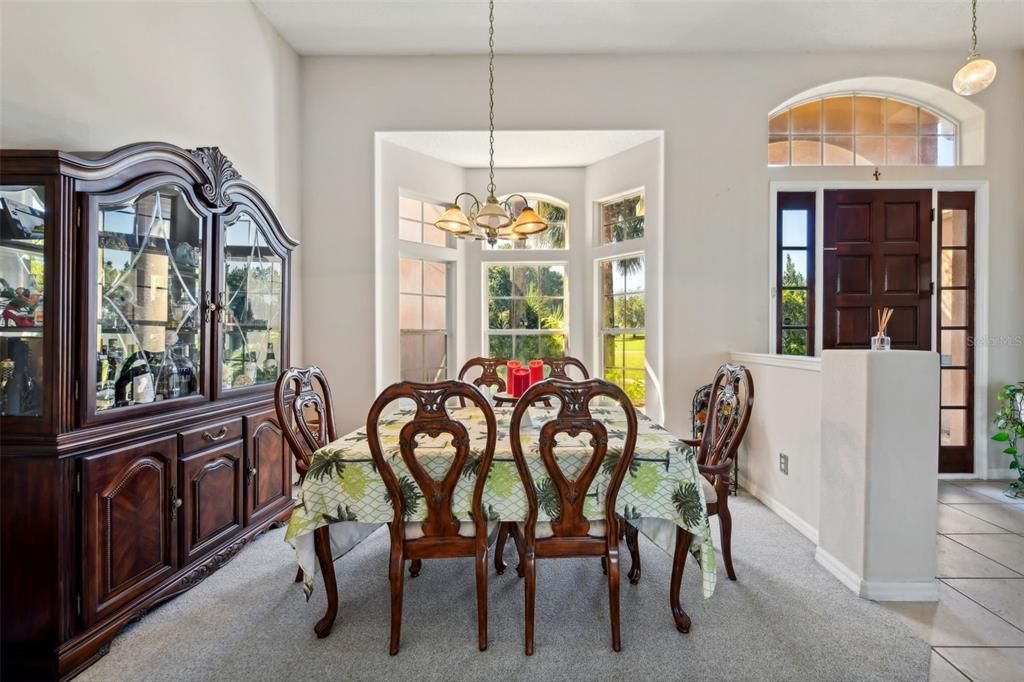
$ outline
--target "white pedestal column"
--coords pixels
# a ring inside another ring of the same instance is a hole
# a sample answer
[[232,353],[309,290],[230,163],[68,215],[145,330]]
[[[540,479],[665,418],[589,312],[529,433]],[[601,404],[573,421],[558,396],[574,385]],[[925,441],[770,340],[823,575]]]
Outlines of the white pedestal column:
[[823,352],[819,535],[816,560],[861,597],[882,601],[936,601],[936,516],[939,413],[939,360],[936,352],[831,350]]

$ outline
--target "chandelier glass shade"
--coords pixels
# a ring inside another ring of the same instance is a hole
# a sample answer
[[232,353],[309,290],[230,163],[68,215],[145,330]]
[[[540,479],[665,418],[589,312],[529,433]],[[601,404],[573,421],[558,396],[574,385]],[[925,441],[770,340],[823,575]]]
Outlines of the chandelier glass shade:
[[[434,223],[435,227],[461,238],[485,240],[493,246],[500,239],[512,241],[524,238],[528,235],[540,233],[548,228],[546,221],[530,207],[525,197],[519,194],[514,194],[501,201],[496,198],[494,176],[494,0],[489,2],[489,180],[486,200],[482,203],[470,192],[461,192]],[[459,201],[464,196],[472,200],[467,213],[460,206]],[[516,212],[511,201],[515,197],[522,199],[523,207]]]
[[990,60],[982,58],[977,49],[977,0],[972,0],[972,34],[971,47],[967,63],[958,70],[953,79],[952,84],[953,90],[958,94],[964,96],[970,96],[978,93],[989,87],[996,77],[997,71],[996,65]]

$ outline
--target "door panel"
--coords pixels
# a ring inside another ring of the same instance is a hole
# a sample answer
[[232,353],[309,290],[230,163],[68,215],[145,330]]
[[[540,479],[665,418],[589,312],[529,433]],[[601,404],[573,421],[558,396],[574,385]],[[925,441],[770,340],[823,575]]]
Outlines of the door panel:
[[291,457],[274,409],[246,416],[247,457],[246,484],[246,524],[251,523],[284,507],[291,500]]
[[175,481],[176,437],[170,436],[82,459],[82,490],[84,506],[85,567],[83,585],[83,615],[87,624],[91,624],[157,584],[177,568],[173,528],[176,520]]
[[241,529],[243,521],[243,442],[238,440],[226,445],[186,457],[180,461],[180,479],[182,483],[182,515],[181,532],[183,565],[196,560],[218,546],[225,537]]
[[869,348],[871,336],[877,332],[876,313],[884,307],[895,309],[887,330],[895,349],[927,350],[931,348],[931,239],[930,218],[931,194],[929,190],[845,190],[824,192],[824,275],[823,348]]

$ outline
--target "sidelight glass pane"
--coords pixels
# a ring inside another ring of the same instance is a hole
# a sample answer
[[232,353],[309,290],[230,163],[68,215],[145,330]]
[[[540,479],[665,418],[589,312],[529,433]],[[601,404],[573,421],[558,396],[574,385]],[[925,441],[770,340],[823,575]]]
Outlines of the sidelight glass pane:
[[967,370],[955,369],[943,369],[941,372],[941,395],[940,400],[942,406],[964,406],[967,404],[968,376]]
[[783,289],[782,294],[782,324],[785,326],[801,326],[806,327],[808,324],[808,294],[806,289],[796,290]]
[[942,290],[939,304],[940,312],[940,324],[943,326],[966,326],[967,322],[966,297],[967,292],[964,290]]
[[[43,414],[43,364],[46,360],[43,345],[44,307],[46,290],[45,239],[49,230],[46,221],[45,187],[37,185],[6,185],[0,188],[0,312],[0,415],[35,417]],[[97,402],[109,394],[112,401],[113,383],[109,361],[101,356],[97,361]]]
[[961,209],[944,209],[942,212],[941,242],[943,247],[952,246],[967,246],[967,231],[968,211]]
[[782,284],[785,288],[789,286],[798,287],[807,286],[808,279],[807,268],[807,254],[806,250],[802,250],[784,249],[782,253]]
[[808,243],[808,212],[802,209],[798,210],[790,210],[782,210],[782,244],[779,246],[788,247],[806,247]]
[[966,410],[962,409],[942,409],[940,412],[940,444],[946,446],[959,446],[966,445],[967,435]]
[[967,249],[941,249],[940,272],[940,280],[943,287],[962,286],[966,286],[967,282]]
[[807,331],[802,329],[787,329],[782,332],[783,336],[782,353],[788,355],[807,355]]
[[968,356],[967,335],[967,330],[942,330],[940,342],[941,344],[941,363],[944,366],[955,365],[966,365]]

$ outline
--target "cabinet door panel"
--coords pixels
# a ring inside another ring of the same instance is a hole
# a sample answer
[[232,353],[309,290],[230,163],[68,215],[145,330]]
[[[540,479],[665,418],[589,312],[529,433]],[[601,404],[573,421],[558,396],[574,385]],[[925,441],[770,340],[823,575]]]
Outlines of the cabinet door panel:
[[184,458],[180,464],[180,479],[182,483],[182,563],[187,564],[204,555],[218,546],[223,539],[241,528],[243,512],[243,441],[236,441],[224,446]]
[[291,459],[285,440],[274,410],[269,410],[246,417],[247,450],[247,483],[246,522],[258,521],[262,517],[280,509],[291,499]]
[[82,479],[84,506],[85,563],[83,593],[83,618],[91,624],[158,583],[177,568],[173,528],[177,513],[174,503],[175,479],[176,437],[171,436],[84,458],[82,465]]

